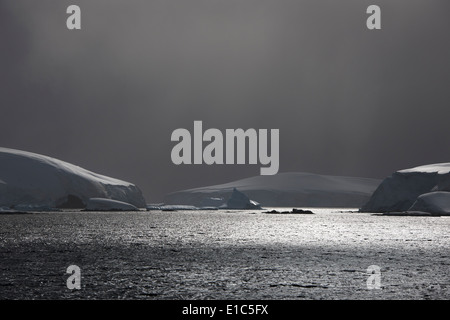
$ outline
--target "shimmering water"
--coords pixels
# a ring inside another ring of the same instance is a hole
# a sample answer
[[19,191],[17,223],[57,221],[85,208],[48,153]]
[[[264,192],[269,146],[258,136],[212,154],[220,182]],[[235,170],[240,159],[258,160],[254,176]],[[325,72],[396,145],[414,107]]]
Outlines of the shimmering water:
[[[313,209],[315,215],[274,215],[253,211],[116,212],[91,213],[83,212],[59,212],[28,214],[0,215],[0,299],[277,299],[450,299],[450,237],[449,233],[450,217],[399,217],[377,216],[366,213],[343,212],[339,209]],[[69,290],[66,285],[68,265],[78,265],[81,270],[81,290]],[[381,268],[381,289],[369,290],[367,286],[367,268],[374,264]]]

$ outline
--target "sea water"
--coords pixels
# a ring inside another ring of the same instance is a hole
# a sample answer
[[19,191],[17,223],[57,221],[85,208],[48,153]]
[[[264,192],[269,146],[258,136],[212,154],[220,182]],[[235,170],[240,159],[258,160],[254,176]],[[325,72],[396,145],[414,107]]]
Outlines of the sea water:
[[[175,211],[105,212],[79,212],[72,211],[24,214],[0,214],[0,299],[450,299],[450,237],[449,233],[450,217],[413,217],[381,216],[344,209],[310,208],[315,214],[268,214],[258,210]],[[71,275],[66,273],[69,266],[78,266],[80,271],[80,289],[68,289],[67,280]],[[368,286],[374,265],[378,267],[378,287]],[[293,208],[266,208],[286,211]]]

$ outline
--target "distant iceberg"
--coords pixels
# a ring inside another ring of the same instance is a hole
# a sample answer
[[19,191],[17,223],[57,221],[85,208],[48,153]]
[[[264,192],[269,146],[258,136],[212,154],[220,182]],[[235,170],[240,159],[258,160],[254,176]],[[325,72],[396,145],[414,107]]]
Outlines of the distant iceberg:
[[256,201],[250,200],[248,196],[234,188],[232,193],[226,204],[226,206],[222,206],[228,209],[261,209],[261,206]]
[[449,195],[450,187],[450,163],[442,163],[428,165],[397,171],[383,181],[373,194],[369,201],[361,207],[360,211],[365,212],[400,212],[413,211],[444,212],[450,208],[450,199]]
[[256,176],[223,184],[203,187],[179,191],[166,195],[164,200],[166,204],[186,204],[200,206],[210,199],[228,199],[235,188],[262,206],[281,207],[336,207],[359,208],[367,202],[381,181],[376,179],[349,177],[330,176],[298,172],[290,172],[267,176]]
[[94,173],[69,163],[46,156],[28,152],[4,148],[0,148],[0,206],[13,209],[16,207],[21,208],[84,208],[90,198],[105,198],[125,202],[142,209],[146,204],[142,194],[138,187],[130,183]]

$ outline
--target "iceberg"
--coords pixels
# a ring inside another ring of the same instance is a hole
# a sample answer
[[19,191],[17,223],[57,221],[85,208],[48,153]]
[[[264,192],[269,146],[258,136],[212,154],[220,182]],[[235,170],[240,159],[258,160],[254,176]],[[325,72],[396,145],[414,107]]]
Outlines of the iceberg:
[[225,206],[223,206],[223,208],[230,209],[261,209],[261,207],[258,203],[254,201],[249,199],[245,194],[239,191],[235,188],[233,188],[233,191]]
[[125,202],[114,200],[102,198],[90,198],[87,203],[87,205],[85,209],[85,211],[138,211],[139,209],[135,206],[131,204]]
[[84,208],[90,198],[103,198],[125,202],[139,208],[145,207],[145,200],[139,188],[131,183],[98,174],[69,163],[50,157],[29,152],[5,148],[0,148],[0,207],[12,208],[17,207],[42,208]]
[[208,186],[174,192],[166,195],[164,200],[165,204],[187,204],[197,206],[201,206],[213,199],[228,199],[235,188],[264,207],[324,207],[359,208],[370,199],[372,194],[382,180],[366,178],[331,176],[297,172],[289,172],[287,173],[279,173],[275,175],[259,176],[252,177],[218,185]]
[[[383,181],[375,191],[369,201],[361,207],[360,212],[373,212],[377,213],[390,212],[404,212],[409,210],[420,196],[430,192],[443,191],[450,191],[450,163],[441,163],[437,164],[431,164],[408,169],[400,170],[383,180]],[[429,200],[426,196],[424,200]],[[432,199],[435,200],[434,196]]]
[[437,191],[439,192],[433,192],[427,193],[420,195],[414,203],[407,211],[416,211],[427,212],[436,215],[450,215],[450,192]]

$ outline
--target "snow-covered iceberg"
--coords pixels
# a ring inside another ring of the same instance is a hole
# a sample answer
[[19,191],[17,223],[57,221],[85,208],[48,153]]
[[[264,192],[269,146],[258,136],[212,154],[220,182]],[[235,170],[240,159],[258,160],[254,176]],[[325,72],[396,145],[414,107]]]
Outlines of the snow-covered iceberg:
[[105,198],[125,202],[133,205],[138,208],[145,207],[146,203],[140,190],[134,184],[98,174],[66,162],[46,156],[28,152],[4,148],[0,148],[0,207],[12,208],[19,206],[58,208],[84,208],[90,198]]
[[373,192],[381,182],[381,180],[366,178],[331,176],[297,172],[279,173],[275,175],[261,175],[223,184],[203,187],[180,191],[165,195],[165,204],[186,204],[200,206],[205,203],[205,199],[228,199],[235,188],[244,193],[251,199],[257,202],[262,206],[283,207],[339,207],[358,208],[368,201]]
[[[360,211],[365,212],[402,212],[412,210],[412,206],[421,195],[432,192],[439,191],[450,191],[450,163],[434,164],[421,166],[409,169],[401,170],[394,173],[383,181],[375,191],[369,201],[361,207]],[[423,200],[430,200],[426,196]],[[435,200],[434,195],[431,199]]]
[[131,204],[125,202],[114,200],[102,198],[90,198],[87,203],[85,210],[88,211],[138,211],[139,209],[135,206]]

